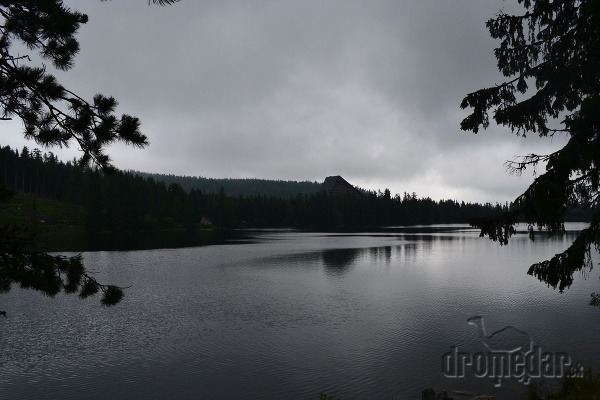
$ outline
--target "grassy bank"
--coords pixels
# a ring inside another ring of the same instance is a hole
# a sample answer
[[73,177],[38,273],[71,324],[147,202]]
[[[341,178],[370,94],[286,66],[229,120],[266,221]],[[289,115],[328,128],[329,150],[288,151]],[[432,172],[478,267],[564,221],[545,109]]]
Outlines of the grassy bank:
[[84,232],[84,211],[83,207],[70,205],[60,201],[39,198],[29,194],[21,193],[15,193],[8,201],[0,203],[0,225],[19,225],[24,227],[35,235],[38,244],[44,245],[48,242],[59,240],[62,237],[73,237],[82,235]]
[[86,227],[86,212],[84,207],[54,200],[50,200],[23,193],[15,193],[7,202],[0,202],[0,226],[19,226],[34,234],[34,242],[49,251],[64,251],[75,252],[113,249],[118,250],[146,249],[183,247],[210,244],[218,242],[227,236],[227,232],[220,232],[211,225],[198,225],[196,229],[189,229],[180,224],[172,223],[166,227],[146,230],[126,231],[99,231],[87,232]]

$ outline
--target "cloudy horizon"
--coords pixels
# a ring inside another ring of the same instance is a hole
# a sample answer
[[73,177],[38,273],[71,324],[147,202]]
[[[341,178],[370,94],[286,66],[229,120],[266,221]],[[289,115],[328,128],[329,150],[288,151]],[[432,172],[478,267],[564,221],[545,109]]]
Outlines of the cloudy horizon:
[[[469,113],[458,106],[465,94],[503,81],[492,53],[496,43],[490,38],[484,23],[502,9],[519,12],[519,6],[507,1],[362,1],[253,1],[214,2],[186,0],[169,7],[149,7],[145,1],[122,1],[72,0],[64,3],[90,16],[78,33],[81,49],[72,70],[55,73],[63,85],[86,98],[98,93],[115,96],[119,103],[118,112],[138,116],[151,144],[143,151],[116,144],[107,149],[118,169],[215,178],[250,178],[321,181],[327,176],[340,175],[354,185],[373,190],[389,188],[392,193],[415,192],[421,197],[484,202],[512,201],[533,180],[530,172],[519,178],[508,174],[503,163],[519,155],[551,152],[564,144],[566,138],[540,139],[535,136],[517,137],[508,129],[494,126],[476,135],[459,130],[460,121]],[[6,136],[1,145],[37,147],[22,138],[20,123],[2,122]],[[78,151],[50,149],[65,160],[76,156]]]

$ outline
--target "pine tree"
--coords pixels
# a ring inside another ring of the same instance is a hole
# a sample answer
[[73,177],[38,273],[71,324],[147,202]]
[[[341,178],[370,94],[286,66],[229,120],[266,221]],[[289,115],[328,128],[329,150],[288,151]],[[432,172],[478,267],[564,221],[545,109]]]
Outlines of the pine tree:
[[[0,120],[19,118],[24,124],[24,136],[45,147],[66,146],[74,143],[84,152],[79,162],[83,165],[92,164],[105,170],[112,169],[110,158],[105,151],[106,147],[117,140],[135,147],[145,147],[148,143],[147,138],[139,131],[140,124],[138,118],[124,114],[118,117],[115,113],[117,102],[113,97],[99,94],[88,100],[61,85],[55,77],[48,72],[45,66],[32,66],[30,55],[13,54],[13,42],[20,42],[39,55],[43,61],[48,61],[58,70],[69,70],[79,49],[76,34],[80,26],[88,21],[87,16],[64,6],[62,0],[0,0]],[[115,305],[123,296],[122,290],[116,286],[100,284],[86,272],[80,257],[69,258],[50,255],[33,244],[31,234],[21,227],[0,226],[0,290],[9,290],[11,283],[19,283],[21,287],[35,289],[51,296],[62,290],[69,293],[78,292],[80,297],[86,297],[99,291],[103,292],[102,304]],[[171,4],[179,0],[152,0],[151,3],[162,5]],[[1,185],[0,196],[5,200],[11,194]]]
[[[468,94],[462,102],[461,108],[472,108],[472,113],[461,122],[461,129],[476,132],[489,126],[490,113],[497,124],[509,127],[517,136],[534,133],[542,137],[566,136],[569,140],[563,148],[550,154],[531,154],[508,163],[508,167],[517,173],[545,162],[545,172],[536,177],[528,189],[513,202],[511,211],[495,218],[485,218],[472,221],[473,225],[481,228],[481,233],[505,245],[515,232],[514,224],[521,217],[529,224],[530,237],[534,238],[535,228],[558,232],[564,230],[563,218],[567,207],[593,210],[592,224],[581,233],[568,249],[550,259],[532,265],[528,273],[561,290],[571,285],[574,272],[591,267],[591,245],[600,246],[600,215],[598,211],[600,172],[600,2],[596,0],[517,0],[526,9],[523,15],[509,15],[502,12],[486,23],[492,37],[500,40],[500,46],[494,50],[499,69],[507,79],[504,83]],[[599,302],[598,296],[593,294],[592,303]]]

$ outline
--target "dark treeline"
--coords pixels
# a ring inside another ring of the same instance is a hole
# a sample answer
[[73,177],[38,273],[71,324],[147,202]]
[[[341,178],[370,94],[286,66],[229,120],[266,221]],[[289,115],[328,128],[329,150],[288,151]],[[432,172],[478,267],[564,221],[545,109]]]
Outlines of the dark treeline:
[[194,190],[209,194],[217,194],[222,188],[228,196],[256,196],[261,195],[265,196],[284,197],[296,196],[298,194],[316,194],[320,189],[320,183],[307,181],[294,181],[272,180],[249,178],[238,179],[228,178],[209,178],[203,177],[181,176],[131,171],[133,173],[141,176],[145,178],[151,178],[158,182],[164,182],[167,186],[173,183],[180,185],[187,192]]
[[0,150],[0,174],[5,185],[16,191],[28,193],[38,197],[62,201],[85,213],[85,227],[88,231],[109,230],[113,231],[159,229],[178,227],[195,228],[199,227],[203,218],[210,219],[215,226],[221,228],[244,227],[287,227],[322,230],[359,227],[443,223],[465,223],[468,219],[495,214],[505,210],[506,206],[468,203],[449,200],[435,201],[429,198],[418,198],[415,193],[392,197],[387,189],[383,192],[366,192],[362,198],[328,198],[324,192],[298,193],[292,196],[243,195],[231,196],[222,188],[215,194],[193,189],[185,191],[180,184],[159,182],[151,177],[144,177],[136,173],[119,171],[106,174],[96,169],[78,166],[76,162],[61,162],[53,154],[25,148],[20,152],[3,146]]

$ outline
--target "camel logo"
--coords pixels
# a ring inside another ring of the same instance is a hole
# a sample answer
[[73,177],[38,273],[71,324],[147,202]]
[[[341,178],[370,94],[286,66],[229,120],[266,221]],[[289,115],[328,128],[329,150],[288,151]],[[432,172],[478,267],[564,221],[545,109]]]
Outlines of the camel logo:
[[540,346],[536,346],[529,334],[512,326],[507,326],[488,335],[485,328],[483,316],[474,316],[467,319],[467,324],[475,326],[479,338],[487,351],[470,352],[460,351],[457,346],[451,346],[451,350],[442,356],[442,370],[445,376],[451,378],[463,378],[469,373],[478,378],[491,378],[496,387],[500,386],[503,379],[514,378],[526,385],[530,383],[532,378],[561,378],[565,376],[578,377],[583,377],[583,368],[578,364],[573,364],[569,355],[563,352],[544,352]]
[[482,342],[490,351],[497,352],[504,352],[511,353],[518,352],[529,353],[533,347],[533,341],[528,334],[516,328],[509,326],[499,330],[488,336],[487,337],[484,322],[484,318],[481,316],[475,316],[467,319],[468,324],[475,326]]

